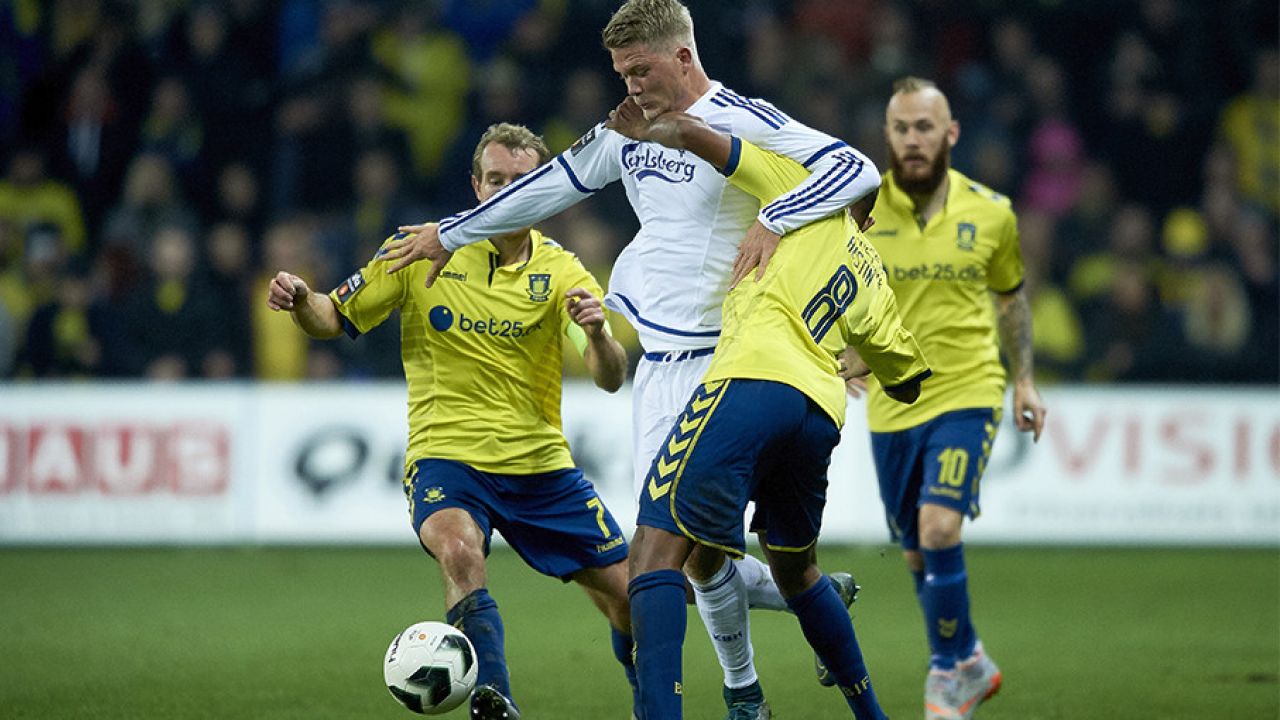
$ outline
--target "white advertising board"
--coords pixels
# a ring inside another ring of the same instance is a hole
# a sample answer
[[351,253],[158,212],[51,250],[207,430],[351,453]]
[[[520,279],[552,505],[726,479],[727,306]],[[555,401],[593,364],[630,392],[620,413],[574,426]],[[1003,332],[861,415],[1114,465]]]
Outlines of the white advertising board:
[[[0,385],[0,543],[412,542],[402,490],[406,403],[402,384],[331,384],[299,385]],[[1044,436],[1034,445],[1005,419],[982,488],[982,515],[965,534],[968,541],[1011,543],[1280,545],[1280,389],[1054,388],[1045,393],[1050,412]],[[628,533],[633,529],[636,504],[631,495],[630,389],[609,396],[586,384],[570,383],[564,390],[564,428],[577,461]],[[861,404],[855,401],[832,463],[824,537],[831,541],[888,543]]]
[[0,385],[0,542],[190,542],[194,543],[239,541],[249,530],[244,502],[253,485],[242,481],[254,474],[241,440],[248,411],[244,389],[232,386],[48,385]]

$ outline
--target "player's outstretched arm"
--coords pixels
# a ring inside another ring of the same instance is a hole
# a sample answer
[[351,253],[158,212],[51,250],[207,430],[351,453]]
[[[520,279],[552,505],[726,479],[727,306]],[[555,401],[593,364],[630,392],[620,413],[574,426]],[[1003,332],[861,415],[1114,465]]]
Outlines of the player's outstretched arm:
[[1044,426],[1047,410],[1034,383],[1033,372],[1032,322],[1030,309],[1025,286],[1011,293],[999,293],[995,295],[995,301],[1001,342],[1009,361],[1011,374],[1014,379],[1014,423],[1021,432],[1033,432],[1033,441],[1038,441]]
[[626,375],[627,360],[624,348],[605,329],[606,316],[602,302],[586,289],[576,288],[566,291],[565,302],[567,311],[572,321],[581,327],[586,335],[587,343],[583,353],[585,363],[596,385],[610,393],[616,392],[623,385]]
[[296,323],[308,336],[324,339],[336,337],[342,333],[341,319],[330,297],[324,294],[311,292],[305,282],[300,277],[280,270],[269,284],[267,304],[272,311],[289,311]]

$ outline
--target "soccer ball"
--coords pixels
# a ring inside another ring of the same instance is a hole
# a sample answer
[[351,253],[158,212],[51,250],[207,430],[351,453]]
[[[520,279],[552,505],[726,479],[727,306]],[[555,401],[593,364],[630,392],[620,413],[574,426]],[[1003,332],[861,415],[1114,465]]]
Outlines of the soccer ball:
[[466,636],[457,628],[441,622],[425,621],[410,626],[394,638],[387,651],[384,666],[384,677],[388,690],[405,707],[417,713],[429,715],[442,714],[455,708],[468,698],[476,683],[477,667],[474,648]]

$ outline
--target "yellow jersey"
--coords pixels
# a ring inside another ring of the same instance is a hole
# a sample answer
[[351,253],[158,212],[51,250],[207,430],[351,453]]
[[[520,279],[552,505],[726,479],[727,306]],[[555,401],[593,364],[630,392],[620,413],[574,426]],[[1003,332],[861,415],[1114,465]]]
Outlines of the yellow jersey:
[[998,334],[990,292],[1009,293],[1021,288],[1023,272],[1016,221],[1009,199],[951,169],[945,206],[921,229],[913,201],[887,172],[873,211],[875,223],[866,235],[885,263],[885,270],[906,324],[920,342],[934,373],[928,384],[928,397],[910,406],[891,400],[872,381],[867,404],[868,428],[874,432],[894,432],[919,425],[943,413],[965,408],[999,408],[1004,404],[1005,372],[1000,360]]
[[395,308],[400,310],[402,359],[408,388],[408,446],[405,466],[424,458],[457,460],[485,472],[520,475],[542,473],[574,466],[561,426],[562,351],[565,338],[586,339],[565,309],[565,292],[579,286],[602,298],[602,288],[574,255],[534,230],[529,261],[500,267],[498,251],[489,240],[459,249],[431,289],[423,285],[431,263],[417,262],[394,274],[388,274],[381,249],[372,261],[330,293],[348,334],[354,337],[382,323]]
[[[852,344],[880,379],[891,387],[929,375],[920,347],[902,323],[878,258],[846,212],[840,212],[786,234],[771,259],[762,278],[757,282],[753,271],[727,294],[723,307],[723,330],[704,382],[733,378],[768,380],[787,384],[806,394],[841,427],[845,419],[846,395],[836,354]],[[791,190],[811,173],[799,163],[734,137],[730,161],[724,172],[734,185],[766,203]]]

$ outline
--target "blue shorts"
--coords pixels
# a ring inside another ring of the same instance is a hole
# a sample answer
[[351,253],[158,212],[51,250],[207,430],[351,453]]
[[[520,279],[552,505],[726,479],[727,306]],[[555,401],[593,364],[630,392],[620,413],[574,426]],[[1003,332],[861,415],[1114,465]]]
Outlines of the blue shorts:
[[532,475],[505,475],[481,472],[466,464],[452,460],[428,459],[415,462],[405,487],[413,529],[417,535],[425,520],[435,512],[448,508],[460,508],[467,511],[484,533],[486,556],[493,529],[500,532],[509,545],[537,572],[567,581],[578,570],[611,565],[627,558],[627,544],[617,523],[580,470],[573,468]]
[[696,389],[653,462],[640,495],[638,524],[662,529],[740,557],[745,551],[743,519],[748,502],[754,500],[758,511],[752,527],[765,533],[765,546],[774,551],[805,551],[817,541],[826,500],[827,474],[831,453],[841,437],[837,426],[825,412],[800,391],[779,382],[735,379],[705,383]]
[[999,409],[964,409],[945,413],[922,424],[902,431],[871,433],[872,452],[891,537],[909,551],[919,548],[917,520],[918,508],[924,504],[936,504],[951,508],[974,519],[979,515],[979,485],[998,429],[1000,413]]

